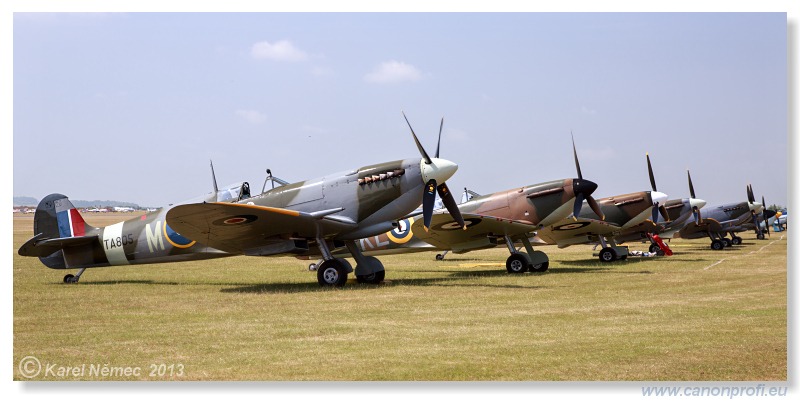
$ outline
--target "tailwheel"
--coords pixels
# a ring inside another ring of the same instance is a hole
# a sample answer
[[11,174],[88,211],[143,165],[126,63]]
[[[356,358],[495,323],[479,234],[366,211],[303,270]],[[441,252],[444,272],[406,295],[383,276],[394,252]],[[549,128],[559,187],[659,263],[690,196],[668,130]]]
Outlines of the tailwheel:
[[617,255],[616,251],[612,248],[610,247],[606,247],[601,250],[599,254],[599,258],[601,262],[611,262],[617,259]]
[[528,270],[529,260],[526,254],[520,253],[514,253],[507,259],[506,266],[508,272],[514,274],[520,274],[525,272]]
[[63,279],[63,282],[67,284],[77,283],[78,281],[80,279],[71,274],[67,274]]
[[444,259],[444,255],[442,254],[437,254],[435,257],[437,261],[440,261]]
[[714,250],[720,250],[724,249],[725,245],[725,244],[722,240],[716,239],[712,241],[711,245],[711,249]]
[[358,283],[373,284],[379,284],[384,280],[385,276],[385,271],[380,271],[367,275],[358,275],[356,276]]
[[325,261],[318,266],[317,273],[318,281],[321,286],[340,287],[344,285],[347,281],[348,267],[349,265],[342,263],[342,259],[337,258],[335,259]]

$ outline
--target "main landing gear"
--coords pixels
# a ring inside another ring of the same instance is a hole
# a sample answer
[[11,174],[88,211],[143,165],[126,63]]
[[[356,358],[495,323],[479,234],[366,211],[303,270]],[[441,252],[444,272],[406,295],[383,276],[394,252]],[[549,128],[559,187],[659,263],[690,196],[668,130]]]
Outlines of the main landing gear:
[[549,266],[549,259],[545,253],[540,251],[534,251],[526,233],[520,239],[528,253],[518,252],[514,246],[513,240],[508,236],[505,237],[506,243],[511,254],[506,262],[507,271],[512,274],[520,274],[527,271],[536,272],[545,272]]
[[627,259],[629,253],[627,247],[622,247],[618,246],[612,241],[608,243],[606,242],[605,238],[601,236],[599,238],[602,248],[598,255],[600,261],[605,263],[610,262],[617,260],[623,260]]
[[364,256],[354,241],[346,241],[345,244],[356,262],[355,270],[347,260],[340,258],[334,258],[331,254],[327,244],[323,239],[317,239],[318,246],[323,256],[322,261],[315,264],[313,263],[308,266],[310,271],[316,270],[318,279],[320,286],[340,287],[346,284],[348,274],[355,271],[356,278],[359,283],[374,284],[378,284],[384,281],[385,277],[385,270],[383,265],[377,258],[369,256]]
[[436,255],[435,257],[437,261],[441,261],[444,260],[445,257],[449,251],[445,251],[441,253]]
[[81,268],[76,275],[68,274],[63,278],[63,282],[66,284],[71,284],[78,283],[79,280],[81,275],[83,274],[86,269],[87,268]]

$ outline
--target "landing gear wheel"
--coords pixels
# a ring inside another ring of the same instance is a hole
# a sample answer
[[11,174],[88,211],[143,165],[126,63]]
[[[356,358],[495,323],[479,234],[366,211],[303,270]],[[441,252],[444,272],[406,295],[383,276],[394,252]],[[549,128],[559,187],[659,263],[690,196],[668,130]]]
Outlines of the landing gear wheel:
[[766,239],[765,238],[765,235],[763,234],[758,234],[757,237],[757,239],[762,240]]
[[599,254],[599,258],[601,262],[611,262],[617,259],[617,254],[616,252],[613,248],[607,247],[601,250]]
[[722,238],[723,243],[724,241],[725,247],[729,247],[733,245],[732,241],[730,239],[726,238]]
[[734,236],[731,241],[733,245],[740,245],[742,242],[742,238],[737,236]]
[[444,255],[440,254],[437,254],[435,257],[437,261],[442,261],[444,259]]
[[530,266],[529,269],[532,272],[544,272],[548,270],[549,266],[549,261],[533,265]]
[[348,271],[346,266],[340,262],[340,258],[326,261],[319,265],[317,272],[318,281],[321,286],[340,287],[344,285],[347,281],[347,277]]
[[525,254],[519,253],[514,253],[510,255],[506,262],[507,271],[512,274],[520,274],[525,272],[528,270],[529,260]]
[[71,274],[67,274],[63,279],[63,282],[67,284],[77,283],[79,278]]
[[711,245],[711,249],[714,250],[720,250],[724,249],[725,245],[725,244],[722,240],[716,239],[712,241]]
[[660,248],[657,244],[654,243],[650,245],[649,250],[650,253],[657,253],[660,251],[663,253]]
[[356,277],[358,283],[373,284],[380,284],[384,280],[385,276],[385,271],[380,271],[367,275],[357,275]]

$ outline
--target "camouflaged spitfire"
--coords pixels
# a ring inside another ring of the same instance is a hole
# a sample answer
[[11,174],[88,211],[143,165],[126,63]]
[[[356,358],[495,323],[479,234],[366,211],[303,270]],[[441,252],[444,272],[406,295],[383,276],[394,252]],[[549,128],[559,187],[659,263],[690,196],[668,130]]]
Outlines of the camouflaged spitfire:
[[321,255],[324,259],[317,272],[320,285],[342,286],[353,269],[347,261],[332,255],[330,249],[345,248],[356,261],[355,273],[359,282],[376,283],[384,280],[384,267],[378,259],[363,255],[355,243],[358,239],[383,233],[397,227],[397,220],[407,215],[422,203],[425,214],[429,216],[433,210],[433,192],[438,192],[457,222],[461,217],[444,182],[458,170],[455,163],[438,157],[438,144],[435,158],[428,155],[411,129],[413,138],[422,157],[380,163],[293,184],[285,184],[251,197],[248,183],[216,191],[210,195],[102,228],[96,228],[87,224],[66,196],[52,193],[41,201],[34,218],[34,237],[20,248],[19,255],[39,257],[46,266],[55,269],[80,269],[77,275],[67,274],[64,282],[77,282],[86,268],[195,260],[240,254],[252,256],[292,255],[297,256]]

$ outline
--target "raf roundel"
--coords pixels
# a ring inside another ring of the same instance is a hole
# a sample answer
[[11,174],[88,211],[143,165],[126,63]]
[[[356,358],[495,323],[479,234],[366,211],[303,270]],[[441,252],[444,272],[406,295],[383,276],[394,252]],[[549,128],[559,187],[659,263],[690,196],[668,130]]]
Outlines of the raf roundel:
[[257,219],[257,217],[253,215],[236,215],[238,216],[233,216],[216,220],[213,223],[213,225],[221,226],[240,225],[250,223]]
[[398,227],[387,233],[389,240],[397,244],[402,244],[408,242],[412,238],[413,234],[411,227],[414,221],[413,217],[399,221]]
[[591,223],[587,222],[577,222],[575,223],[571,223],[562,225],[558,227],[554,228],[554,230],[561,231],[573,230],[587,226]]
[[[453,221],[433,226],[432,229],[435,230],[444,231],[461,230],[462,228],[458,222]],[[464,219],[466,227],[471,227],[479,224],[482,220],[478,218],[468,218]]]

